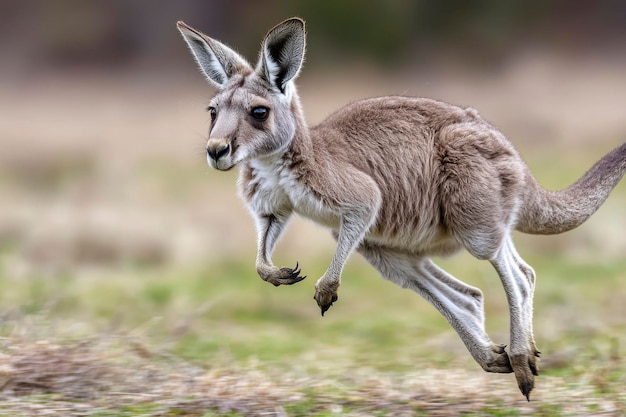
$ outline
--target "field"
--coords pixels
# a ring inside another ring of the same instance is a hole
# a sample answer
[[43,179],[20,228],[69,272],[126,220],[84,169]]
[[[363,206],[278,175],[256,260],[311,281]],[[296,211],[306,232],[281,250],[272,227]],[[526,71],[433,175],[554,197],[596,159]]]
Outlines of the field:
[[[420,297],[384,281],[356,254],[345,270],[339,300],[322,319],[313,298],[313,285],[332,257],[333,241],[324,230],[297,218],[276,251],[275,264],[291,267],[297,260],[308,278],[296,286],[274,288],[255,276],[253,224],[235,194],[236,173],[213,173],[204,164],[204,143],[208,117],[202,111],[210,94],[190,67],[189,80],[176,84],[164,75],[149,79],[138,73],[121,79],[108,74],[74,78],[57,74],[9,87],[0,99],[0,110],[4,116],[0,160],[0,415],[129,416],[389,416],[436,415],[497,416],[626,415],[626,353],[626,184],[621,183],[593,219],[575,231],[556,237],[515,236],[521,255],[536,269],[538,280],[535,301],[535,335],[542,354],[541,373],[528,403],[519,392],[513,376],[482,373],[444,319]],[[540,64],[530,59],[487,79],[476,75],[383,79],[380,74],[334,74],[335,83],[327,84],[323,72],[302,80],[301,96],[312,123],[349,100],[391,92],[430,96],[476,107],[512,139],[542,184],[551,190],[569,185],[602,155],[625,140],[623,65],[576,68],[567,63]],[[485,293],[488,331],[494,341],[508,344],[508,308],[497,276],[489,264],[462,254],[436,262]],[[552,87],[545,81],[567,72]]]

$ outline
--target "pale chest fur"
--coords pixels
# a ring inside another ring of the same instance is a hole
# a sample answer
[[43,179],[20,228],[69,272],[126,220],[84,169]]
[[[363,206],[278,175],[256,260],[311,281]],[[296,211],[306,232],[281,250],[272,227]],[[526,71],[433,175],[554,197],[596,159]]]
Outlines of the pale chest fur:
[[339,228],[339,214],[331,208],[323,204],[319,197],[305,184],[297,180],[297,177],[286,161],[282,159],[274,160],[252,160],[240,171],[239,186],[240,195],[251,212],[263,215],[286,213],[292,211],[319,224],[335,229]]

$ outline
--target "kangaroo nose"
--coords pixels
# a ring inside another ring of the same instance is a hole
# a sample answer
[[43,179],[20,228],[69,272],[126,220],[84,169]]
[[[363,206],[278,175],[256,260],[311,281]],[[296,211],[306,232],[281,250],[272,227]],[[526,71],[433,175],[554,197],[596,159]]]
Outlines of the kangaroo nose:
[[217,162],[218,160],[227,155],[230,151],[230,144],[210,144],[207,148],[207,154],[209,157]]

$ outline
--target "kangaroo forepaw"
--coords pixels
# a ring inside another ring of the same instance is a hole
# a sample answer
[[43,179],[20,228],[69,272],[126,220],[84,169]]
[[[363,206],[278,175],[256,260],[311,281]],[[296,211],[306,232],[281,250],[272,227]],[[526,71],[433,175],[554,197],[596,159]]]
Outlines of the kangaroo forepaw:
[[325,312],[338,300],[337,291],[337,287],[316,286],[316,289],[314,297],[321,311],[321,315],[324,316]]
[[281,268],[280,270],[282,274],[286,275],[286,277],[282,278],[280,284],[285,285],[291,285],[299,282],[306,278],[306,276],[300,276],[301,271],[297,262],[295,267],[293,269],[289,268]]
[[276,286],[283,285],[292,285],[301,281],[307,277],[300,275],[301,271],[297,262],[295,268],[277,268],[265,274],[259,273],[262,279]]

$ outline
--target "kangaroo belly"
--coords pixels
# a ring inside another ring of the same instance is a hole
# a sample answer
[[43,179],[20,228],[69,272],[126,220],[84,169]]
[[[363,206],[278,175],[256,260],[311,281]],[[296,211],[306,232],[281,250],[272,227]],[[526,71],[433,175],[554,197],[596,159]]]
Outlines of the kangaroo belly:
[[290,193],[290,197],[295,212],[301,216],[311,220],[320,225],[334,230],[338,230],[340,225],[340,215],[331,209],[321,201],[319,199],[303,190],[293,190],[297,192]]
[[393,231],[374,229],[366,236],[366,240],[379,246],[391,248],[421,256],[447,256],[456,252],[462,248],[461,244],[443,229],[425,226],[415,228],[411,227],[407,227],[400,231],[393,230]]

